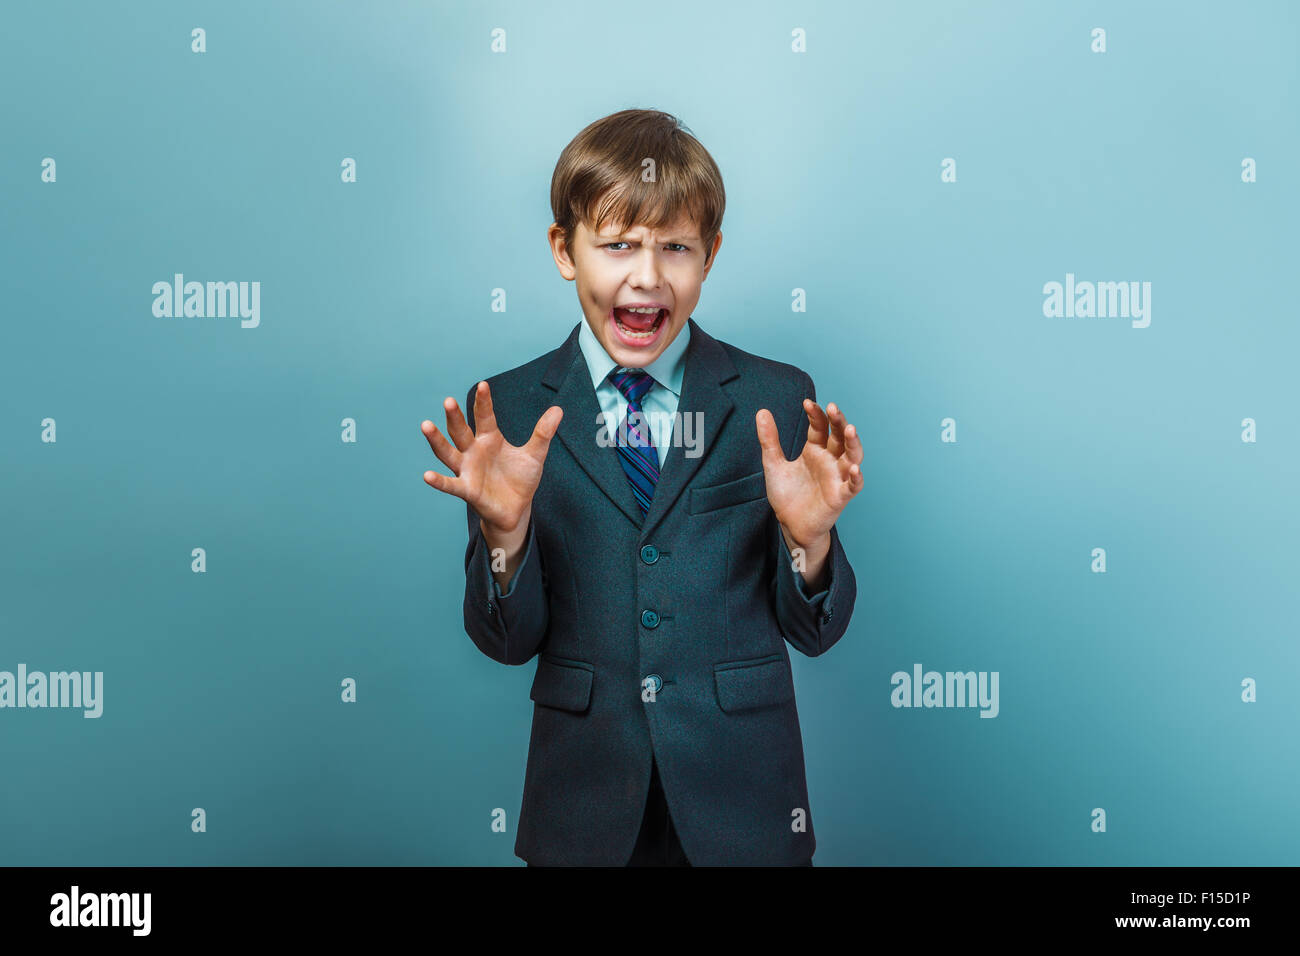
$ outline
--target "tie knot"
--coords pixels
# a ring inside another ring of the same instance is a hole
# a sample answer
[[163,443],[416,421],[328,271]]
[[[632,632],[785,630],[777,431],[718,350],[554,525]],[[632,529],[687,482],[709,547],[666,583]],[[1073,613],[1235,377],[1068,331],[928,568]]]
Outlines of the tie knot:
[[609,374],[608,378],[630,403],[639,404],[641,399],[656,381],[648,373],[641,369],[616,369]]

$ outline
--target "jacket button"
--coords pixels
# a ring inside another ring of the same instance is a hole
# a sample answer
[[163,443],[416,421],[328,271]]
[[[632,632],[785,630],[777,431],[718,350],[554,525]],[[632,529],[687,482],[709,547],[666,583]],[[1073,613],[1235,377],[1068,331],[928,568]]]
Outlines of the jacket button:
[[641,619],[641,623],[649,629],[653,629],[657,627],[660,620],[659,616],[655,610],[647,609],[642,611]]
[[640,555],[645,564],[653,564],[658,560],[659,554],[659,550],[654,545],[647,545],[641,548]]
[[650,674],[645,677],[643,681],[643,687],[650,689],[653,693],[658,694],[663,685],[663,680],[658,674]]
[[822,617],[822,623],[825,624],[830,622],[832,618],[832,612],[829,610],[827,610]]
[[495,614],[496,608],[494,603],[490,599],[487,603],[487,610],[490,615]]

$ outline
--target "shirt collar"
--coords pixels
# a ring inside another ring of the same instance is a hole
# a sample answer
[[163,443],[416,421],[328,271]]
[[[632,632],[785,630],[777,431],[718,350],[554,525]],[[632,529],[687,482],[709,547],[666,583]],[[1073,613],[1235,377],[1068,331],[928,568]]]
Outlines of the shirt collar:
[[[659,385],[672,391],[679,399],[684,375],[684,357],[689,340],[689,321],[656,360],[644,368]],[[595,389],[599,389],[610,373],[619,366],[609,355],[591,330],[590,325],[584,315],[578,335],[578,342],[583,354]]]

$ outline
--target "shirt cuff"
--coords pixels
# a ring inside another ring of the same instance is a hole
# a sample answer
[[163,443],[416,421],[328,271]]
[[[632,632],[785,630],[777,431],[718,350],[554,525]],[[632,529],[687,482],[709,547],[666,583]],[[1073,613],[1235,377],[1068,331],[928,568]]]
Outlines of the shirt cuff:
[[509,598],[514,591],[517,583],[526,566],[534,547],[534,523],[530,515],[530,525],[523,556],[510,581],[508,589],[503,593],[495,576],[491,569],[491,550],[485,547],[485,554],[487,555],[489,575],[494,593],[498,600]]
[[826,566],[827,577],[826,588],[810,596],[803,574],[794,567],[794,559],[785,541],[785,536],[781,532],[779,523],[777,523],[777,535],[780,540],[785,566],[794,577],[798,592],[805,602],[810,608],[817,607],[829,593],[832,573],[830,557],[828,554]]

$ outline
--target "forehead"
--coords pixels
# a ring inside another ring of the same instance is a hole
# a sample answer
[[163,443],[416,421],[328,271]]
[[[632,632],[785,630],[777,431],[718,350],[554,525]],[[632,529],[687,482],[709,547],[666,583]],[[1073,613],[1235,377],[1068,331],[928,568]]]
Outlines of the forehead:
[[[698,226],[688,215],[684,215],[676,221],[666,226],[655,229],[643,224],[636,224],[625,227],[615,222],[606,222],[594,235],[602,238],[620,235],[634,235],[658,238],[677,237],[698,237]],[[585,222],[582,227],[591,233],[591,229]]]

